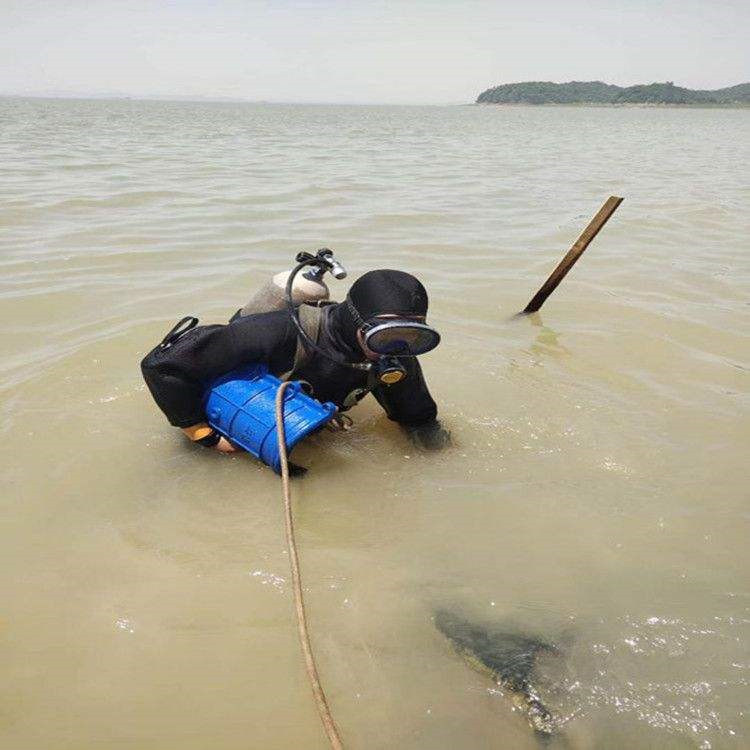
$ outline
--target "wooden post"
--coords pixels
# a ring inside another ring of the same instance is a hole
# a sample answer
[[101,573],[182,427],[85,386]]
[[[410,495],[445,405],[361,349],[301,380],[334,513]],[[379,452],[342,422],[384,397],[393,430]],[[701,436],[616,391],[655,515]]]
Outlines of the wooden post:
[[604,225],[623,201],[622,197],[610,196],[567,253],[523,311],[523,313],[532,313],[538,311],[547,299],[560,283]]

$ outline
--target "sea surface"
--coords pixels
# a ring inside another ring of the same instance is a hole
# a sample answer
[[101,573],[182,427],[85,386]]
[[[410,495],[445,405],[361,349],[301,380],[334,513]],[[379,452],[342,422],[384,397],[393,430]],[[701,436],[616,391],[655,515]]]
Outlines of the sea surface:
[[[556,671],[535,676],[556,716],[557,735],[548,748],[746,748],[750,746],[750,389],[750,111],[706,109],[312,106],[169,102],[2,99],[0,103],[0,656],[0,746],[9,750],[326,748],[296,640],[278,477],[246,455],[226,456],[192,446],[163,419],[144,387],[138,363],[180,316],[194,313],[204,323],[224,322],[272,274],[289,267],[296,252],[332,246],[351,272],[347,281],[330,281],[336,299],[360,273],[383,266],[418,274],[431,294],[430,321],[442,332],[442,346],[423,358],[424,371],[455,446],[439,454],[420,454],[372,402],[357,407],[349,434],[320,433],[294,452],[310,474],[293,486],[307,606],[320,672],[346,745],[351,748],[477,749],[542,747],[508,693],[459,657],[433,623],[437,611],[554,642],[560,651]],[[625,201],[538,316],[514,318],[610,194]]]

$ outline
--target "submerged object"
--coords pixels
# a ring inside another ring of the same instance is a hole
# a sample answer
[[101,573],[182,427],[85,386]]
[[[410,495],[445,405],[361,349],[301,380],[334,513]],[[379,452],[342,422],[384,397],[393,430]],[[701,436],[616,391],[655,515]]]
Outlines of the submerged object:
[[[275,414],[275,398],[282,381],[268,372],[268,368],[262,364],[250,364],[219,378],[207,392],[204,405],[209,424],[229,440],[257,457],[276,472],[280,474],[280,459]],[[292,382],[284,395],[284,424],[287,453],[304,438],[322,427],[334,417],[337,410],[335,405],[329,402],[321,403],[303,392],[300,382]]]
[[544,653],[558,654],[557,647],[538,638],[499,628],[490,628],[475,624],[449,611],[439,609],[434,616],[435,627],[452,643],[455,650],[476,670],[491,677],[499,685],[510,693],[516,707],[523,711],[530,726],[540,737],[550,737],[556,726],[555,718],[540,697],[533,683],[533,675],[539,656]]

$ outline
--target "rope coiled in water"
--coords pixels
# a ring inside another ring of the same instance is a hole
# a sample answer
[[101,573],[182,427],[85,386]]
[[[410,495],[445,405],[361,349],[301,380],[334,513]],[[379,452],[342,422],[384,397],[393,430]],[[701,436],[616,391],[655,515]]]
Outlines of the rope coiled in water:
[[330,710],[318,673],[310,642],[305,609],[294,529],[289,480],[289,469],[285,438],[284,419],[284,393],[292,382],[283,382],[279,388],[276,396],[275,411],[281,468],[282,486],[285,521],[286,540],[291,570],[297,623],[297,629],[308,675],[318,711],[331,747],[335,750],[343,750],[343,746]]

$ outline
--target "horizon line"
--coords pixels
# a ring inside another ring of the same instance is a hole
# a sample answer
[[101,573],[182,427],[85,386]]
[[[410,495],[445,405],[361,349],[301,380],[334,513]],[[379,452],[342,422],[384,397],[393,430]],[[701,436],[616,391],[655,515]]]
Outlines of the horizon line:
[[136,94],[114,93],[109,94],[87,93],[14,93],[0,92],[0,98],[9,99],[40,99],[63,100],[98,101],[106,100],[113,101],[149,101],[199,103],[237,103],[279,105],[344,106],[454,106],[473,105],[477,101],[427,101],[423,102],[361,101],[289,100],[254,99],[226,96],[215,96],[168,94]]

